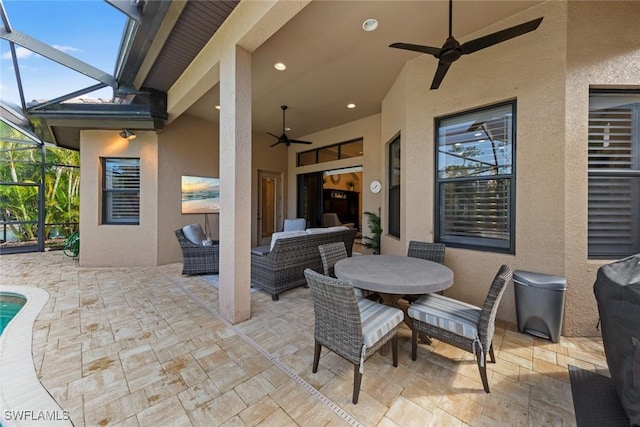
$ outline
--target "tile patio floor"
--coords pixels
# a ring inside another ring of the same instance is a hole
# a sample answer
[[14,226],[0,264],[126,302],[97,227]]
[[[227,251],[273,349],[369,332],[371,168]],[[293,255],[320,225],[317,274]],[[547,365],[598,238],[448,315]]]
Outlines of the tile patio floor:
[[252,319],[232,326],[217,315],[218,290],[201,278],[181,276],[181,263],[151,268],[79,268],[73,260],[58,252],[0,256],[0,285],[33,286],[47,290],[51,297],[35,323],[32,346],[35,366],[40,381],[64,410],[69,411],[74,426],[254,426],[320,426],[349,425],[380,426],[510,426],[575,425],[567,364],[601,372],[607,371],[601,339],[564,338],[559,345],[518,333],[513,325],[498,324],[494,344],[497,363],[488,365],[491,394],[484,393],[473,356],[436,341],[433,346],[421,345],[417,362],[410,360],[410,332],[404,325],[401,330],[399,366],[393,369],[390,358],[376,354],[366,362],[359,404],[351,405],[352,365],[324,349],[318,374],[311,374],[313,351],[313,312],[308,289],[299,288],[282,294],[278,303],[262,292],[252,293]]

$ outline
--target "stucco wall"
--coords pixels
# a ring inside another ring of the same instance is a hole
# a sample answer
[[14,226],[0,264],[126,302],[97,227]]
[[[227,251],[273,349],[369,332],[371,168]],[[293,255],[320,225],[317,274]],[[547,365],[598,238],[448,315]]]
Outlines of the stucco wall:
[[[83,131],[81,143],[81,219],[80,223],[81,243],[80,264],[84,266],[153,266],[182,261],[182,253],[173,231],[187,224],[199,223],[204,227],[205,223],[204,214],[181,214],[181,177],[185,175],[219,177],[219,128],[217,123],[183,114],[159,133],[147,132],[138,132],[135,141],[127,141],[119,137],[117,131]],[[141,218],[139,226],[100,225],[101,176],[100,157],[139,157],[141,161]],[[254,134],[252,151],[252,200],[251,245],[257,245],[257,190],[258,170],[281,173],[286,189],[287,153],[284,146],[268,148],[272,142],[267,135]],[[212,236],[216,240],[219,236],[219,214],[207,214]],[[283,201],[286,207],[286,194],[283,194]]]
[[[540,27],[534,32],[491,48],[463,57],[452,65],[439,90],[428,90],[438,62],[433,58],[424,54],[408,62],[403,72],[404,84],[394,86],[383,102],[383,141],[401,132],[402,168],[402,199],[401,236],[400,240],[386,236],[383,240],[383,252],[405,254],[409,240],[434,241],[434,118],[517,98],[516,173],[516,255],[512,255],[453,248],[447,248],[445,263],[455,271],[455,283],[446,294],[481,306],[491,281],[501,264],[506,263],[516,269],[526,269],[560,275],[564,272],[563,256],[564,246],[564,165],[563,161],[566,16],[566,4],[550,2],[484,29],[481,33],[464,36],[466,40],[511,26],[541,16],[545,17]],[[515,322],[515,308],[513,286],[509,285],[499,310],[498,318]],[[407,114],[400,118],[396,112],[405,109]]]
[[[156,233],[158,214],[158,176],[157,135],[152,132],[137,132],[137,138],[131,141],[121,138],[116,131],[93,131],[82,131],[80,143],[81,167],[80,200],[80,233],[81,239],[79,264],[86,267],[97,266],[147,266],[156,264],[157,250],[157,238]],[[123,157],[140,158],[140,225],[101,225],[101,196],[102,182],[101,157]]]
[[568,282],[564,335],[589,335],[594,333],[598,315],[593,292],[593,285],[598,268],[609,261],[587,260],[587,186],[586,173],[587,169],[588,109],[588,93],[590,86],[596,88],[640,88],[640,2],[569,2],[568,25],[566,110],[566,154],[565,183],[566,203],[565,228],[567,237],[565,241],[565,272]]
[[[362,183],[362,212],[370,211],[377,212],[382,205],[382,192],[374,194],[369,191],[369,183],[374,180],[382,181],[382,174],[380,154],[380,147],[381,143],[380,136],[380,114],[372,116],[319,132],[301,137],[304,140],[312,141],[314,149],[363,137],[363,156],[304,166],[296,168],[296,157],[298,152],[309,150],[309,146],[290,146],[288,153],[289,176],[287,189],[288,199],[294,202],[287,204],[287,217],[292,218],[296,216],[297,206],[295,202],[297,198],[297,175],[315,172],[342,168],[352,166],[363,166]],[[363,235],[368,233],[368,223],[366,215],[362,220]]]
[[[197,118],[187,115],[183,115],[168,126],[158,135],[158,227],[157,231],[158,249],[158,264],[163,264],[182,261],[182,252],[173,231],[187,224],[198,223],[205,229],[205,214],[181,214],[181,177],[185,175],[211,177],[219,177],[219,132],[217,123]],[[219,233],[219,214],[207,214],[212,239],[218,239]]]
[[[219,177],[219,124],[187,115],[183,115],[174,121],[159,134],[158,162],[159,166],[158,227],[158,264],[163,264],[182,261],[182,254],[173,230],[188,224],[199,223],[205,228],[204,214],[182,214],[180,193],[181,175],[187,175]],[[252,137],[252,158],[251,245],[255,247],[257,239],[257,222],[258,170],[281,173],[286,186],[287,154],[284,146],[268,148],[272,142],[268,135],[254,133]],[[219,214],[207,214],[212,239],[219,239]],[[286,207],[286,195],[284,201]]]
[[[592,288],[597,268],[605,262],[587,261],[587,127],[589,86],[606,87],[638,87],[640,83],[640,31],[637,22],[640,11],[640,2],[548,2],[482,30],[484,34],[541,16],[545,19],[535,32],[462,58],[452,66],[439,89],[433,92],[428,89],[438,61],[424,54],[409,61],[382,104],[382,141],[387,141],[400,131],[402,138],[402,236],[400,240],[387,236],[383,237],[383,253],[405,253],[408,241],[414,239],[432,241],[434,218],[434,118],[511,99],[517,99],[516,186],[516,255],[447,248],[445,263],[455,271],[455,284],[446,294],[476,304],[482,304],[489,284],[500,264],[507,263],[514,269],[528,270],[567,277],[568,285],[563,334],[588,336],[600,333],[595,328],[599,316]],[[499,318],[516,323],[513,286],[509,284],[498,314]],[[482,34],[465,35],[465,41]]]

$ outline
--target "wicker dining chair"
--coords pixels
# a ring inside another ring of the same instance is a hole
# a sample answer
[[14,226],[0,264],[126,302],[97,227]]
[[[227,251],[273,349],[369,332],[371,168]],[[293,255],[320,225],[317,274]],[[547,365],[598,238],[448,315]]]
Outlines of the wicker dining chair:
[[486,371],[486,356],[488,351],[492,363],[496,363],[493,348],[493,340],[495,329],[495,320],[498,307],[506,286],[512,276],[512,272],[509,266],[502,265],[495,277],[490,287],[482,308],[437,294],[428,294],[422,296],[408,307],[408,314],[412,321],[412,361],[417,359],[417,339],[420,332],[424,333],[429,336],[474,354],[476,359],[485,392],[489,393],[489,388]]
[[324,271],[324,275],[329,276],[335,278],[334,267],[337,262],[348,257],[347,253],[346,248],[343,242],[336,242],[334,243],[330,243],[318,246],[318,247],[322,261]]
[[311,292],[314,309],[315,322],[314,329],[315,346],[314,350],[313,373],[317,373],[321,351],[323,346],[352,363],[354,367],[354,381],[352,403],[357,404],[361,385],[364,361],[372,355],[384,344],[391,340],[393,366],[398,367],[398,343],[397,330],[404,317],[402,310],[377,303],[364,298],[355,297],[352,283],[323,275],[307,268],[304,273]]
[[[442,243],[434,243],[418,241],[410,241],[407,253],[408,257],[418,258],[439,263],[444,265],[444,259],[446,246]],[[403,299],[411,303],[418,299],[421,295],[412,295],[408,294],[403,296]],[[438,293],[442,294],[445,292],[441,291]]]
[[410,241],[409,244],[407,255],[409,257],[419,258],[444,264],[445,248],[447,247],[442,243],[434,243],[418,241]]
[[[345,246],[343,242],[338,242],[334,243],[331,243],[318,246],[323,265],[324,275],[335,278],[335,274],[334,267],[337,262],[348,257]],[[357,297],[363,297],[368,298],[374,301],[379,301],[380,299],[379,295],[375,292],[360,289],[354,287],[354,291]]]

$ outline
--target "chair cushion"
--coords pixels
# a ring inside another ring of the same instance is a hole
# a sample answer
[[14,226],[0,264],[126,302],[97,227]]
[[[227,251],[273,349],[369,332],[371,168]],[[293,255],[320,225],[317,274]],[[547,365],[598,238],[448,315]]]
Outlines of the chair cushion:
[[269,254],[270,252],[270,245],[264,245],[262,246],[254,247],[251,249],[251,253],[260,256],[264,256]]
[[363,333],[363,342],[367,347],[371,347],[403,321],[404,317],[402,310],[377,303],[365,298],[357,298],[361,318]]
[[203,231],[201,225],[196,223],[189,225],[183,227],[182,230],[187,240],[194,244],[202,245],[204,240],[206,240],[206,236]]
[[317,234],[328,233],[334,231],[327,228],[310,228],[306,229],[306,231],[307,234]]
[[284,220],[284,224],[283,231],[288,231],[305,230],[306,226],[306,219],[304,218],[298,218],[294,219],[286,219]]
[[303,236],[307,234],[306,231],[302,230],[297,230],[293,231],[288,231],[276,232],[272,234],[272,238],[270,246],[270,251],[274,249],[272,248],[274,247],[277,240],[283,238],[287,238],[299,236]]
[[418,321],[435,326],[470,339],[474,339],[478,338],[478,325],[481,312],[480,308],[473,305],[437,294],[427,294],[422,296],[409,306],[408,311],[409,317]]

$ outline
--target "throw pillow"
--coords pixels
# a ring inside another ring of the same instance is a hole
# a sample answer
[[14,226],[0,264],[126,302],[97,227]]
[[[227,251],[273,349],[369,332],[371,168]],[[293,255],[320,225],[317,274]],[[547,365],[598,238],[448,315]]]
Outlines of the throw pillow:
[[182,229],[186,239],[192,243],[198,245],[202,245],[202,242],[207,239],[200,224],[192,224],[183,227]]

